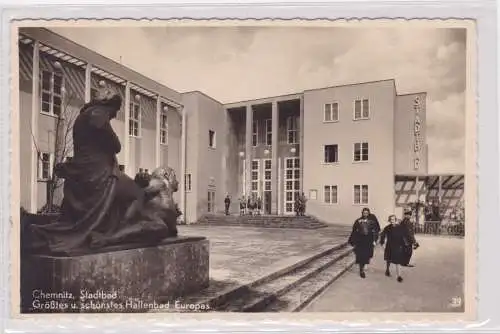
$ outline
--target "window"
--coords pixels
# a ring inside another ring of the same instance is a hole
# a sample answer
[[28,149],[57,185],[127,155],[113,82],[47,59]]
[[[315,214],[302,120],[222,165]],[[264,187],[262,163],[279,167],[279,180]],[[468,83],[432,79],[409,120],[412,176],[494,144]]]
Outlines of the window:
[[215,211],[215,191],[213,190],[208,190],[208,208],[207,208],[209,213],[214,213]]
[[168,124],[167,120],[168,108],[167,106],[163,106],[165,107],[161,109],[160,116],[160,143],[165,145],[168,144]]
[[58,116],[61,114],[62,106],[63,82],[63,76],[57,73],[46,71],[42,71],[41,76],[41,85],[40,89],[41,89],[40,95],[41,99],[41,112],[46,114]]
[[132,101],[131,103],[130,101],[129,122],[129,136],[135,137],[139,137],[140,135],[140,130],[141,112],[140,105],[138,102]]
[[258,142],[258,121],[254,120],[252,124],[252,146],[257,146]]
[[367,142],[364,142],[360,143],[355,143],[354,146],[354,161],[357,162],[364,161],[368,161],[369,155],[368,143]]
[[299,194],[300,190],[300,158],[286,158],[285,167],[285,213],[294,213],[294,205],[295,201]]
[[216,148],[216,135],[215,131],[211,130],[209,130],[209,147],[212,148]]
[[267,119],[265,120],[266,136],[266,145],[268,146],[272,146],[272,119]]
[[339,104],[336,102],[332,103],[325,104],[324,109],[324,121],[327,122],[337,122],[339,119]]
[[337,190],[338,190],[336,185],[326,185],[328,186],[324,186],[324,202],[330,204],[337,204],[338,202],[338,194]]
[[192,187],[192,185],[191,174],[186,174],[185,177],[185,191],[191,191]]
[[354,204],[358,204],[367,205],[369,201],[368,185],[354,185]]
[[260,179],[260,160],[252,160],[251,167],[251,193],[256,199],[259,195],[260,191],[259,187]]
[[298,142],[298,122],[297,117],[293,116],[291,116],[287,118],[287,138],[288,144],[297,144]]
[[355,101],[354,120],[357,120],[368,119],[370,116],[369,100],[367,99],[359,99]]
[[39,157],[38,170],[38,179],[41,180],[49,180],[52,176],[53,164],[54,160],[54,156],[52,153],[48,153],[44,152],[46,153],[40,153],[38,157]]
[[272,163],[271,159],[265,159],[264,162],[264,191],[271,191],[272,185],[271,186],[272,178]]
[[327,163],[338,163],[339,159],[338,158],[338,145],[336,144],[332,145],[325,145],[324,148],[324,162]]

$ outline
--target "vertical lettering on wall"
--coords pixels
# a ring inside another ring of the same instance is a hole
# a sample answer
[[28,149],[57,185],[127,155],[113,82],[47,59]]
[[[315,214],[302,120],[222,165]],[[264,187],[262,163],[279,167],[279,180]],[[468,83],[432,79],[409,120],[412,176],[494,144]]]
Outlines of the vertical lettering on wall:
[[420,115],[422,104],[421,98],[417,95],[414,100],[413,105],[413,109],[415,114],[414,123],[414,161],[413,165],[415,171],[420,169],[420,156],[422,148],[421,129],[422,121]]

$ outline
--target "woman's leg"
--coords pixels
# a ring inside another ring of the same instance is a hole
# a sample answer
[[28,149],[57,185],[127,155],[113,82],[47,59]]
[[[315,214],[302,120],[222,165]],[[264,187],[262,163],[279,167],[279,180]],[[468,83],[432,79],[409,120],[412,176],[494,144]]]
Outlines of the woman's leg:
[[400,267],[402,267],[398,264],[396,264],[396,265],[397,281],[400,282],[404,281],[403,280],[401,276],[401,271]]
[[360,276],[361,278],[365,278],[366,277],[365,270],[365,264],[361,264],[360,262],[359,266]]
[[386,261],[386,269],[385,274],[387,277],[391,276],[390,271],[390,262],[388,261]]

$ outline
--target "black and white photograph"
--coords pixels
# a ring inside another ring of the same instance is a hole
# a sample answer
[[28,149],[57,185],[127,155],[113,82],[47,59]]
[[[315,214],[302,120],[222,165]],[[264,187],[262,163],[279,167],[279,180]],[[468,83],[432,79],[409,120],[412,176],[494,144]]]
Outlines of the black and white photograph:
[[21,314],[80,313],[297,313],[295,320],[310,313],[410,313],[451,315],[465,318],[475,313],[475,286],[469,257],[475,257],[475,158],[472,146],[476,119],[472,92],[474,85],[474,25],[465,20],[450,22],[371,21],[327,22],[162,21],[113,24],[83,21],[19,25],[15,34],[13,100],[17,136],[13,148],[19,158],[13,183],[18,193],[18,228],[19,291],[14,291],[15,311]]

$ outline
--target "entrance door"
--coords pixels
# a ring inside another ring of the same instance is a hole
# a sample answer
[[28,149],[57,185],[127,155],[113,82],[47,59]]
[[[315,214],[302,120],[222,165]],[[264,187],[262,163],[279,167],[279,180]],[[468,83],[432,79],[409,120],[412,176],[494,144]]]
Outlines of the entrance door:
[[265,191],[264,194],[263,204],[264,208],[264,214],[269,215],[271,214],[272,199],[271,198],[271,191]]
[[294,214],[295,199],[299,196],[300,186],[300,162],[299,158],[292,157],[294,158],[286,158],[285,161],[284,179],[285,179],[284,195],[285,203],[285,214]]

